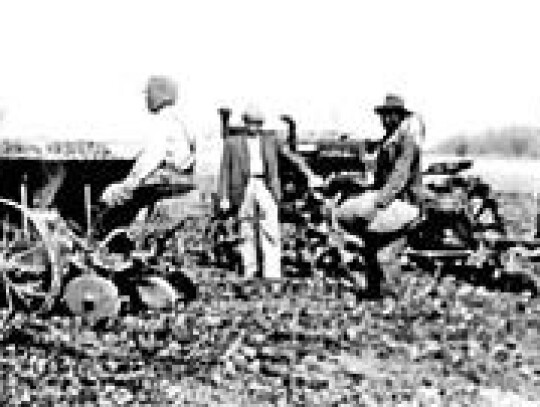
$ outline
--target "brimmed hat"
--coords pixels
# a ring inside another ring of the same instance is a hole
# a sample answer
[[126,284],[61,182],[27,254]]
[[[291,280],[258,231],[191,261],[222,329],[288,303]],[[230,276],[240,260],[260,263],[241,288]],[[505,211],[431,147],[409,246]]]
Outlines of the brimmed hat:
[[376,106],[374,110],[376,114],[382,114],[388,112],[394,111],[401,112],[407,115],[413,113],[405,108],[404,100],[399,96],[395,94],[387,94],[383,104],[379,106]]
[[158,103],[176,103],[178,96],[178,87],[176,83],[171,78],[164,76],[156,76],[158,75],[149,77],[145,90],[145,94],[151,90],[152,90],[152,95],[156,98]]
[[263,124],[265,119],[263,114],[261,110],[257,107],[254,105],[249,105],[244,111],[242,115],[242,120],[247,123]]

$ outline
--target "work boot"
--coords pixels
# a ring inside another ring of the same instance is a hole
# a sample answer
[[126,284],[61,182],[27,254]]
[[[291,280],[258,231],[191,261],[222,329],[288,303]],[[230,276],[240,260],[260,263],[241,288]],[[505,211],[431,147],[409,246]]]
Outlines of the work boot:
[[397,293],[389,287],[385,285],[381,286],[379,285],[371,288],[368,288],[360,297],[364,299],[371,300],[381,300],[387,298],[397,299]]
[[385,275],[383,269],[378,263],[376,266],[372,266],[369,270],[367,276],[367,288],[363,294],[363,298],[376,300],[377,299],[381,299],[386,297],[397,298],[397,295],[391,284],[385,279]]

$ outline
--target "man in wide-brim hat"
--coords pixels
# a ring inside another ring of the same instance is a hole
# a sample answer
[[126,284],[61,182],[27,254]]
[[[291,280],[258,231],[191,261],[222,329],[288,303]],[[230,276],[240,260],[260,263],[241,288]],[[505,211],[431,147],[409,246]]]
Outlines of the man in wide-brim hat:
[[384,273],[379,260],[380,255],[388,246],[405,233],[419,216],[419,210],[421,179],[421,168],[420,163],[421,149],[420,144],[425,134],[425,126],[421,117],[405,108],[404,100],[396,94],[387,94],[383,104],[375,107],[374,111],[380,118],[385,132],[377,149],[377,158],[372,189],[365,193],[347,200],[337,208],[336,213],[339,223],[347,230],[356,234],[363,235],[366,239],[366,249],[365,258],[368,268],[367,274],[368,296],[378,298],[381,294],[381,285],[384,278]]
[[404,100],[400,96],[395,94],[390,93],[386,95],[383,105],[379,105],[374,108],[375,113],[379,115],[390,112],[400,112],[406,115],[412,114],[412,112],[405,108]]

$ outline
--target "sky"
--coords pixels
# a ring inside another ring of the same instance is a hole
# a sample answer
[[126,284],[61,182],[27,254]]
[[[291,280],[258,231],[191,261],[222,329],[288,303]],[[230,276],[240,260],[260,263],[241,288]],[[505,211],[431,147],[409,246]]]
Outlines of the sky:
[[255,104],[265,112],[269,126],[283,126],[276,118],[286,112],[297,119],[299,129],[336,129],[371,138],[380,136],[380,126],[372,107],[382,102],[387,91],[401,94],[409,108],[423,115],[427,128],[427,146],[453,135],[512,125],[540,126],[540,63],[539,50],[540,25],[535,1],[473,1],[383,0],[375,1],[211,0],[183,1],[61,0],[0,2],[0,133],[8,137],[35,138],[82,138],[131,141],[148,139],[140,130],[145,117],[142,90],[149,74],[168,74],[180,83],[179,107],[192,134],[218,135],[218,107],[229,105],[238,116],[246,105]]

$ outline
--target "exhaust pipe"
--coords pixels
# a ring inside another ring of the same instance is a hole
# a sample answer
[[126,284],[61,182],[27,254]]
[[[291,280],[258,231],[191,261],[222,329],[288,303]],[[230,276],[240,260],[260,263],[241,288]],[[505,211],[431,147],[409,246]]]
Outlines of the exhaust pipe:
[[229,108],[223,107],[219,109],[218,108],[219,117],[220,115],[221,127],[221,135],[224,140],[229,134],[230,121],[231,113],[231,109]]
[[287,126],[287,141],[289,145],[290,150],[293,152],[297,151],[296,150],[297,138],[296,123],[292,117],[288,115],[283,115],[282,114],[281,119]]

